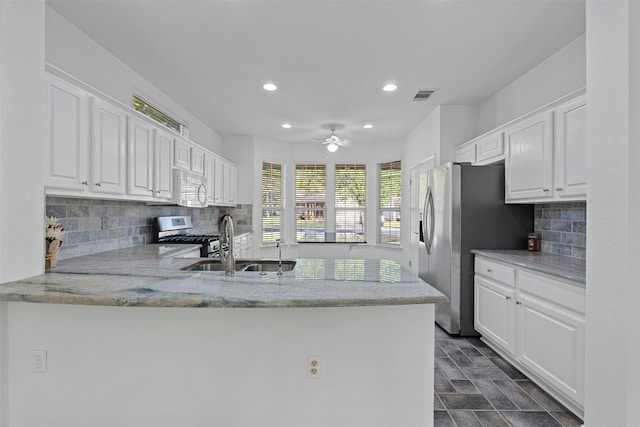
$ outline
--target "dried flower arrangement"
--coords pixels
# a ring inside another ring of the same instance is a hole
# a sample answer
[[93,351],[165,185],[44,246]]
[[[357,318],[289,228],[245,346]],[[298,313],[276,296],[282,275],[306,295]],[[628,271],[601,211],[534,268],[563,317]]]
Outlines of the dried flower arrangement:
[[45,217],[45,236],[46,242],[45,265],[46,268],[52,268],[56,267],[57,261],[57,256],[60,250],[60,248],[64,239],[64,227],[58,222],[58,218],[52,217]]

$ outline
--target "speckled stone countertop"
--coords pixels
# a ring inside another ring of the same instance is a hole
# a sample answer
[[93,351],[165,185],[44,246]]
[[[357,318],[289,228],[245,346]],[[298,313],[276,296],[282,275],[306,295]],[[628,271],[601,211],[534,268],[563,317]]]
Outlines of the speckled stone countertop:
[[179,258],[179,251],[186,252],[191,245],[182,245],[174,252],[165,245],[152,244],[57,261],[58,266],[42,275],[0,285],[0,299],[8,301],[113,306],[179,307],[323,307],[427,304],[447,301],[445,296],[395,262],[390,260],[320,259],[299,259],[294,270],[279,276],[274,273],[242,272],[227,277],[223,272],[182,271],[181,268],[200,260],[199,258]]
[[471,252],[478,255],[507,263],[571,280],[584,284],[586,283],[586,260],[545,253],[523,250],[472,250]]

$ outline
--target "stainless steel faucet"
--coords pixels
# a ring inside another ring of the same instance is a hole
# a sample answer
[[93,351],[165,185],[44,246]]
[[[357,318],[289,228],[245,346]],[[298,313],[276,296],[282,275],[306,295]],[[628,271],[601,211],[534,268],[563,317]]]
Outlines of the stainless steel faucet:
[[276,246],[278,249],[278,268],[277,275],[283,275],[282,264],[281,247],[280,243],[280,239],[277,239],[276,242]]
[[[234,228],[231,216],[225,215],[222,222],[222,232],[220,242],[220,260],[225,266],[225,274],[230,275],[235,274],[234,240]],[[227,244],[227,254],[223,249],[223,245]]]

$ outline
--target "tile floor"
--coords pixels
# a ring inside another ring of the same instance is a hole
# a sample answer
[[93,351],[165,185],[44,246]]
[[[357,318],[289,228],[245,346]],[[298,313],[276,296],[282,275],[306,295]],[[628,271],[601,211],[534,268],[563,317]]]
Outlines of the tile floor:
[[463,338],[448,335],[445,331],[436,325],[434,420],[435,427],[509,427],[581,427],[580,420],[492,350],[478,338]]

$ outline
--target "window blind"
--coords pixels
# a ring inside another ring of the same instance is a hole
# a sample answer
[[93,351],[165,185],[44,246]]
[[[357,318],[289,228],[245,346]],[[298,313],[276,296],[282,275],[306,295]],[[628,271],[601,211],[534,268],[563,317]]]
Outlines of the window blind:
[[336,238],[337,241],[364,241],[365,232],[364,229],[366,214],[366,165],[362,164],[335,164],[335,197],[334,204],[335,208]]
[[267,162],[263,162],[262,167],[262,243],[274,243],[281,238],[282,230],[283,190],[283,170],[281,164]]
[[379,192],[379,204],[380,230],[378,234],[378,243],[396,245],[400,245],[401,192],[402,188],[401,160],[378,164]]
[[296,221],[296,241],[306,242],[324,241],[325,233],[326,186],[326,165],[322,164],[297,164],[295,171],[295,185],[296,189],[295,193]]

